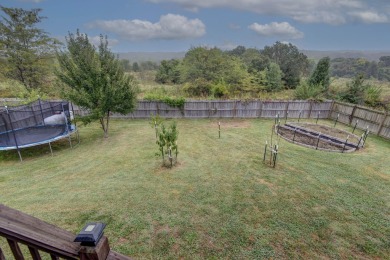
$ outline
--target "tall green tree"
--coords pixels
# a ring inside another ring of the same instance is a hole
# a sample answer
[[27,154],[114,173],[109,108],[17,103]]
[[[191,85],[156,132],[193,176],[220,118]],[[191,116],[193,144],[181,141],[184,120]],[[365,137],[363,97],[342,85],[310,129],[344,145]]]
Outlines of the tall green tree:
[[261,53],[268,57],[272,61],[278,64],[283,73],[283,79],[285,83],[287,88],[296,88],[299,84],[301,75],[307,73],[309,62],[307,56],[299,51],[297,47],[290,43],[288,44],[277,42],[272,46],[267,46],[263,49]]
[[48,79],[50,72],[50,65],[55,55],[55,49],[60,42],[50,37],[46,32],[36,26],[45,18],[40,15],[41,9],[26,10],[19,8],[9,8],[1,6],[4,16],[1,16],[0,27],[0,55],[5,57],[6,61],[5,65],[2,69],[6,77],[12,79],[20,81],[28,90],[36,89],[42,86]]
[[279,65],[273,62],[272,61],[267,69],[266,67],[265,74],[265,79],[266,91],[270,91],[268,92],[274,91],[278,91],[282,90],[283,86],[282,79],[282,72],[279,67]]
[[170,59],[172,60],[164,60],[162,61],[158,70],[155,77],[155,81],[162,84],[171,83],[176,84],[180,82],[180,71],[179,69],[180,61],[175,59]]
[[344,101],[355,104],[363,105],[365,101],[365,96],[366,90],[370,88],[370,85],[364,83],[364,76],[363,74],[359,74],[355,76],[355,77],[352,81],[347,83],[347,89],[343,92],[340,94],[340,98]]
[[140,70],[140,68],[138,62],[134,62],[132,65],[132,71],[137,72],[141,71]]
[[[190,85],[192,90],[192,87],[198,88],[198,86],[209,86],[218,83],[222,78],[230,87],[232,92],[240,92],[248,76],[245,66],[240,59],[224,52],[217,48],[212,48],[196,47],[190,49],[186,54],[182,62],[180,67],[181,81]],[[194,93],[197,91],[191,91]]]
[[328,93],[329,88],[330,84],[330,71],[329,73],[330,65],[330,59],[329,57],[325,57],[320,59],[315,69],[308,80],[308,83],[313,86],[317,86],[323,89],[320,90],[324,93]]
[[60,68],[57,72],[57,76],[64,86],[64,95],[73,102],[78,105],[89,110],[89,115],[81,119],[87,124],[93,120],[99,120],[104,132],[104,137],[108,137],[109,122],[110,114],[113,112],[124,114],[128,113],[134,110],[136,106],[136,98],[138,86],[133,77],[124,73],[123,69],[120,62],[108,48],[108,43],[107,38],[100,36],[100,43],[97,50],[89,41],[88,37],[78,32],[75,35],[70,33],[66,39],[67,50],[57,52],[57,57],[59,62]]

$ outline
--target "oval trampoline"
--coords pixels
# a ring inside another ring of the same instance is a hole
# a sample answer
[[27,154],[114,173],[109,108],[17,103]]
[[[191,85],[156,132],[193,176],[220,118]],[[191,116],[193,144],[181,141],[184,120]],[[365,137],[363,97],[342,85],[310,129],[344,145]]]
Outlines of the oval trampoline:
[[65,101],[43,101],[39,100],[30,104],[15,107],[0,109],[0,150],[17,150],[20,159],[22,162],[22,158],[20,150],[24,148],[45,144],[49,144],[51,153],[53,153],[50,143],[67,137],[72,148],[71,134],[77,133],[77,127],[70,122],[73,118],[73,111],[71,111],[69,102]]

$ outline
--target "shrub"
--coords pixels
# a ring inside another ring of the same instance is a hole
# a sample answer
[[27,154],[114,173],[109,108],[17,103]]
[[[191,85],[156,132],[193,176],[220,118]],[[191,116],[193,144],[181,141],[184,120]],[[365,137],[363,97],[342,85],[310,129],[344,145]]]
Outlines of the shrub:
[[208,81],[202,78],[198,78],[193,82],[188,82],[184,85],[183,89],[189,96],[202,97],[206,97],[210,95],[211,93],[212,86],[211,85]]
[[215,98],[221,98],[227,96],[229,94],[228,87],[226,83],[222,78],[218,83],[212,86],[212,93]]
[[321,98],[321,93],[322,88],[320,86],[316,85],[311,85],[306,81],[302,81],[301,83],[296,89],[294,93],[295,98],[298,99],[303,100],[310,99],[314,99],[316,100]]

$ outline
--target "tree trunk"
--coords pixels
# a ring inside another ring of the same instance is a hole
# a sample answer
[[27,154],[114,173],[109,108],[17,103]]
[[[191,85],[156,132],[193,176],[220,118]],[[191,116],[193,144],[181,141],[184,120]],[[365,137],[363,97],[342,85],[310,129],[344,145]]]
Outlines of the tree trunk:
[[104,133],[104,137],[107,138],[108,136],[109,122],[110,114],[110,110],[107,111],[106,125]]
[[99,120],[102,127],[102,129],[104,132],[104,136],[106,139],[106,128],[105,124],[104,117],[100,118]]

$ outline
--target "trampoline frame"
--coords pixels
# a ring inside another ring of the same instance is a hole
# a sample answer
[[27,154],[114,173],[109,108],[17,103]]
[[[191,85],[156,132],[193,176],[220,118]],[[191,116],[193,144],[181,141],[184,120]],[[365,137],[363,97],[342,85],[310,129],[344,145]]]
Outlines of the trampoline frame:
[[[65,125],[65,131],[63,134],[47,139],[37,142],[35,142],[19,145],[16,136],[15,132],[22,129],[41,127],[45,127],[46,125],[44,119],[42,107],[40,98],[39,100],[38,98],[40,110],[43,122],[43,125],[36,125],[36,126],[14,129],[11,118],[9,112],[7,105],[5,107],[11,127],[11,130],[2,133],[12,133],[14,139],[15,145],[13,146],[6,146],[0,147],[0,151],[17,150],[21,163],[23,160],[20,150],[24,148],[32,147],[45,144],[49,144],[50,152],[53,157],[53,152],[51,144],[52,142],[57,141],[61,139],[68,138],[69,142],[71,148],[73,148],[71,137],[72,134],[77,133],[77,139],[79,144],[80,142],[79,134],[77,128],[76,123],[72,124],[69,124],[68,119],[65,113],[65,109],[63,104],[61,105],[65,120],[65,124],[58,124],[57,126],[61,125]],[[74,115],[73,105],[74,104],[70,103],[69,109],[66,110],[70,112],[70,107],[73,114]],[[56,124],[51,124],[52,126],[56,126]]]

